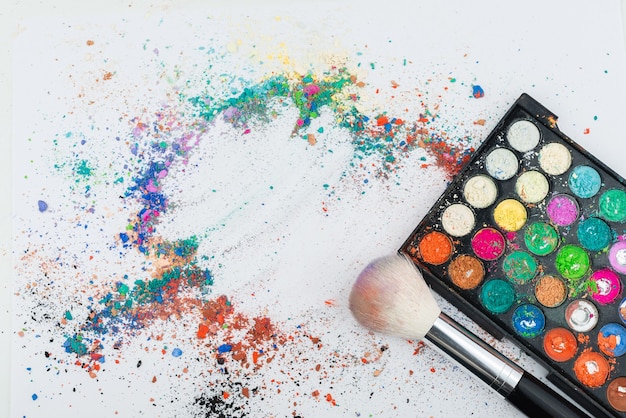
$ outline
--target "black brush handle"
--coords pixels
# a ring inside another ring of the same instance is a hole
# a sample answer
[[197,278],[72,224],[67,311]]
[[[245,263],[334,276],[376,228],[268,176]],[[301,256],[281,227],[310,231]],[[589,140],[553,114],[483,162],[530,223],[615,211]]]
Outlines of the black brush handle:
[[535,418],[546,417],[561,417],[565,418],[574,417],[588,417],[582,411],[569,402],[565,400],[562,396],[529,373],[524,372],[518,383],[510,394],[505,398],[511,403],[529,417]]
[[527,372],[472,333],[447,316],[441,313],[425,337],[443,351],[505,398],[522,412],[532,418],[541,418],[545,417],[564,418],[589,417],[582,409]]

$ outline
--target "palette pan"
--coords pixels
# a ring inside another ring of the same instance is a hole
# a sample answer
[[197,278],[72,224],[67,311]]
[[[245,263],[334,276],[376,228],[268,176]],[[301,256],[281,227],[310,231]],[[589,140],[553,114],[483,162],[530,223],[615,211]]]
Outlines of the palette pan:
[[496,338],[508,337],[548,369],[551,381],[596,416],[626,417],[626,294],[624,287],[626,272],[626,181],[561,132],[556,125],[556,116],[528,95],[523,94],[509,110],[401,247],[400,252],[408,255],[422,271],[426,280],[432,287]]

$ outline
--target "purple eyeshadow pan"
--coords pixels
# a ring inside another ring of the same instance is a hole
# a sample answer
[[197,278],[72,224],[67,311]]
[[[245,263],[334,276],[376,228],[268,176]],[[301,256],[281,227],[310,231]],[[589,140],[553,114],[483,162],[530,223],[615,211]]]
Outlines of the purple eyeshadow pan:
[[579,208],[577,202],[573,197],[565,194],[558,194],[551,198],[546,207],[546,211],[548,216],[553,223],[559,226],[569,226],[575,222],[579,215]]

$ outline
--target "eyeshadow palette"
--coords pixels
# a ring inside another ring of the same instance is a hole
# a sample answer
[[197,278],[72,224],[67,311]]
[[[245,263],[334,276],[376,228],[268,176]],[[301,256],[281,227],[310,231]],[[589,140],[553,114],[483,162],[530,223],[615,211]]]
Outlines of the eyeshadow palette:
[[514,341],[549,370],[549,380],[596,416],[626,417],[626,301],[623,283],[626,271],[626,181],[561,132],[556,125],[556,116],[528,95],[523,94],[505,115],[399,250],[414,261],[432,287],[496,338],[506,337]]

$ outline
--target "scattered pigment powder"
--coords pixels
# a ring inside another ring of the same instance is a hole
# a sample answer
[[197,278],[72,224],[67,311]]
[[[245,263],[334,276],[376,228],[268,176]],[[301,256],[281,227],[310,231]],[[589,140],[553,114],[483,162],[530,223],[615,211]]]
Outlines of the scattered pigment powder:
[[574,371],[578,380],[586,386],[591,387],[598,387],[604,384],[608,378],[609,370],[609,363],[601,354],[591,351],[585,351],[577,358],[574,364]]
[[609,226],[605,222],[598,218],[590,217],[579,223],[577,230],[577,237],[583,247],[591,251],[600,251],[606,248],[612,240],[612,232]]
[[516,150],[520,152],[526,152],[531,150],[537,146],[541,137],[540,132],[536,125],[532,122],[527,120],[519,120],[512,124],[509,128],[506,135],[509,144]]
[[558,194],[551,198],[546,208],[547,215],[553,223],[559,226],[569,226],[575,222],[579,215],[579,208],[575,199],[565,194]]
[[479,209],[485,208],[493,204],[497,197],[498,191],[495,182],[490,178],[484,175],[478,175],[469,179],[464,185],[463,194],[466,201],[472,206]]
[[603,305],[612,303],[620,295],[622,286],[621,285],[621,281],[617,273],[608,268],[604,268],[597,271],[592,274],[589,280],[589,292],[594,300]]
[[620,376],[611,381],[608,386],[606,391],[607,399],[610,405],[616,410],[622,412],[626,412],[626,377]]
[[541,277],[535,285],[535,295],[539,303],[545,307],[552,308],[559,306],[565,299],[567,295],[567,289],[563,281],[557,277],[549,275]]
[[590,198],[597,194],[601,187],[601,178],[597,170],[589,166],[583,165],[574,168],[569,177],[568,184],[571,191],[577,196],[581,198]]
[[579,299],[571,302],[567,307],[565,311],[565,318],[568,325],[574,332],[587,332],[593,329],[596,325],[598,321],[598,310],[592,302],[584,299]]
[[441,219],[442,227],[451,235],[457,237],[465,236],[473,229],[475,222],[475,216],[472,210],[468,207],[462,204],[452,204],[444,210]]
[[608,356],[613,357],[618,357],[626,354],[626,328],[619,324],[615,323],[608,323],[601,328],[598,334],[598,346],[601,351]]
[[622,274],[626,274],[626,241],[619,241],[612,245],[609,251],[609,261],[614,270]]
[[577,349],[577,341],[573,333],[566,329],[558,327],[560,328],[554,328],[548,331],[545,335],[543,343],[543,347],[546,354],[553,360],[559,362],[564,362],[570,360],[575,356]]
[[502,314],[509,310],[513,304],[516,296],[515,291],[512,285],[506,281],[498,279],[494,279],[486,282],[481,289],[480,296],[480,300],[484,307],[490,312],[494,314]]
[[547,195],[549,191],[549,183],[545,176],[538,171],[530,170],[520,175],[515,184],[515,191],[522,200],[527,203],[537,203],[543,200]]
[[424,262],[434,265],[439,265],[445,262],[449,259],[452,252],[452,244],[450,239],[443,233],[436,231],[432,231],[424,236],[419,243],[419,254]]
[[505,148],[497,148],[488,154],[485,161],[485,167],[488,173],[494,178],[498,180],[507,180],[513,177],[518,172],[518,160],[514,153],[510,150]]
[[472,237],[471,245],[474,252],[478,257],[484,260],[489,261],[495,260],[501,256],[506,248],[504,236],[497,230],[493,228],[488,227],[477,231],[473,238]]
[[496,206],[493,213],[494,220],[498,226],[507,231],[512,232],[517,231],[523,227],[527,220],[527,212],[525,207],[518,201],[514,199],[505,199]]
[[48,204],[44,201],[42,200],[38,200],[38,210],[43,213],[44,212],[48,209]]
[[619,189],[612,189],[603,193],[600,197],[598,203],[600,216],[608,221],[623,223],[626,219],[626,192]]
[[542,147],[539,153],[538,160],[541,169],[548,174],[553,175],[560,175],[566,172],[570,168],[572,160],[569,150],[563,145],[559,143],[549,143]]
[[569,244],[562,247],[557,254],[555,262],[555,265],[560,274],[567,279],[578,279],[584,276],[590,266],[590,261],[588,253],[582,248],[573,244]]
[[530,304],[524,304],[517,307],[513,313],[512,318],[512,322],[516,333],[521,336],[527,338],[533,338],[539,335],[543,332],[545,324],[545,317],[541,310],[537,306]]
[[477,258],[469,255],[460,255],[451,262],[448,267],[448,273],[453,283],[461,289],[467,290],[476,288],[483,280],[485,272],[483,265]]
[[523,251],[514,251],[505,258],[503,262],[503,270],[507,278],[517,283],[523,284],[533,279],[537,272],[537,264],[534,258],[529,254]]
[[524,235],[524,241],[529,251],[535,255],[544,256],[553,252],[557,247],[559,243],[559,236],[554,227],[547,223],[543,222],[536,222],[529,225],[526,229]]

